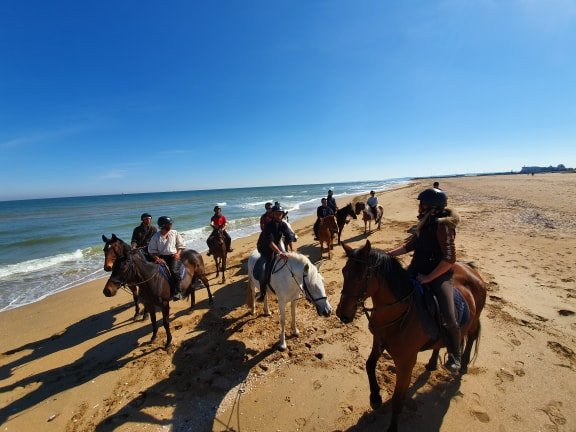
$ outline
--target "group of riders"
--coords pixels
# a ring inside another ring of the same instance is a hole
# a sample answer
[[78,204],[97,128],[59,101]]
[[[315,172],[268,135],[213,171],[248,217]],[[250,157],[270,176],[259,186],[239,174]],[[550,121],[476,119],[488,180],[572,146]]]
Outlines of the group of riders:
[[[454,306],[453,266],[456,261],[455,236],[459,218],[455,211],[447,208],[447,195],[435,182],[434,187],[425,190],[418,195],[418,222],[412,234],[404,244],[389,251],[388,255],[397,256],[407,253],[414,252],[408,268],[410,272],[417,281],[431,290],[437,297],[442,320],[443,332],[449,354],[445,368],[456,374],[460,368],[460,345],[461,337]],[[173,223],[171,217],[161,216],[157,221],[159,231],[151,224],[152,216],[145,212],[141,217],[141,224],[134,229],[131,244],[132,248],[146,248],[152,260],[167,267],[171,276],[171,284],[174,300],[183,298],[179,287],[180,278],[176,265],[185,246],[182,237],[177,231],[172,229]],[[259,217],[261,231],[257,243],[257,249],[264,267],[260,277],[260,301],[264,301],[276,257],[287,261],[286,245],[296,240],[295,234],[285,219],[287,214],[277,201],[273,206],[270,202],[265,204],[266,212]],[[220,207],[216,206],[211,220],[212,232],[206,242],[210,245],[211,237],[222,234],[227,250],[231,251],[231,239],[226,230],[227,220]],[[314,232],[316,239],[320,218],[335,214],[338,209],[331,189],[326,197],[321,199],[321,204],[317,209],[317,219],[314,225]],[[378,200],[372,190],[366,204],[376,219]]]

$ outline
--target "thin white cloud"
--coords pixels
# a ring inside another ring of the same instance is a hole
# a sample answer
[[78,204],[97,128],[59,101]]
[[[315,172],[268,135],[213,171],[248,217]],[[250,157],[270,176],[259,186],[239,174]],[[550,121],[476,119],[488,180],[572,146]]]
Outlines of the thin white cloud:
[[38,132],[6,140],[7,141],[0,142],[0,149],[6,149],[19,148],[28,146],[76,134],[77,133],[85,130],[90,127],[86,125],[75,125],[49,131]]
[[117,169],[119,170],[114,170],[107,172],[103,174],[98,177],[99,180],[107,180],[124,178],[128,172],[125,170]]

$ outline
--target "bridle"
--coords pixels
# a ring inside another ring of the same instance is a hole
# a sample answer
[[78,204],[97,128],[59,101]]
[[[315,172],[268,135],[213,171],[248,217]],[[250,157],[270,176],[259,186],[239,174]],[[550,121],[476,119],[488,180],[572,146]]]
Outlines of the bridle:
[[[152,273],[150,277],[137,282],[128,282],[126,276],[122,279],[111,276],[108,280],[123,288],[129,285],[137,285],[139,286],[153,279],[160,271],[160,267],[158,266],[156,271]],[[128,264],[131,273],[133,273],[136,277],[141,278],[137,268],[136,269],[134,265],[131,257],[127,256],[120,256],[115,259],[114,265],[118,265],[115,263],[121,263],[121,259]]]
[[316,303],[322,300],[326,300],[328,296],[325,296],[314,298],[308,287],[307,282],[306,284],[307,273],[303,273],[303,280],[302,287],[296,277],[294,272],[289,264],[287,260],[283,260],[282,266],[273,269],[273,274],[279,272],[282,268],[286,267],[289,271],[292,277],[300,289],[300,290],[306,299],[317,307],[320,306]]
[[[357,301],[357,308],[359,305],[369,321],[375,308],[374,307],[370,308],[365,305],[370,279],[377,277],[374,270],[380,266],[378,265],[371,265],[368,261],[354,257],[349,256],[347,259],[364,264],[366,267],[362,280],[364,283],[362,290],[359,295],[353,295],[342,293],[342,297],[356,297]],[[402,303],[404,303],[410,300],[406,309],[399,317],[383,325],[383,327],[386,327],[394,325],[400,322],[400,326],[402,327],[405,320],[412,308],[413,302],[414,288],[412,285],[410,292],[406,295],[392,303],[385,304],[377,306],[380,308],[390,308]]]

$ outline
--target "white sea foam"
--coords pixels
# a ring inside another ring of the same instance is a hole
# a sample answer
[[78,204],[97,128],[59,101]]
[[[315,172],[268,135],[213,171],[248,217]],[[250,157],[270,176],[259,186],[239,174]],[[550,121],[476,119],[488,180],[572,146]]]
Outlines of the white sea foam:
[[80,249],[74,252],[61,254],[50,257],[31,260],[15,264],[4,265],[0,266],[0,279],[2,279],[14,275],[22,273],[28,273],[46,269],[53,266],[69,261],[75,261],[83,258],[83,253]]

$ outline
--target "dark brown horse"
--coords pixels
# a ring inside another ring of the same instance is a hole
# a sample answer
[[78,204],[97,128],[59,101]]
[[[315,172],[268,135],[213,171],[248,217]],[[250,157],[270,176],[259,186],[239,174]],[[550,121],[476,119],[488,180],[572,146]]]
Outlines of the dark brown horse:
[[[109,240],[106,236],[102,235],[102,239],[105,243],[104,250],[105,259],[104,264],[104,270],[108,272],[112,271],[113,264],[118,257],[127,255],[130,250],[130,246],[116,237],[114,233]],[[135,285],[127,285],[128,289],[131,291],[133,298],[135,309],[135,313],[133,319],[136,320],[140,312],[138,297],[138,287]],[[146,311],[142,315],[143,320],[147,318]]]
[[222,276],[222,284],[224,284],[226,279],[225,274],[227,259],[227,255],[228,251],[224,237],[222,231],[218,229],[214,229],[212,235],[207,239],[207,243],[209,247],[209,252],[212,256],[214,260],[216,269],[216,277],[217,279],[221,270]]
[[[195,290],[189,286],[199,280],[203,283],[207,290],[210,304],[213,302],[208,280],[206,276],[202,256],[197,252],[190,249],[182,252],[180,256],[180,260],[185,267],[187,271],[188,276],[184,277],[180,287],[183,293],[189,294],[191,302],[190,308],[194,308],[196,301]],[[115,262],[118,258],[127,256],[131,250],[130,246],[119,238],[114,233],[109,239],[103,235],[102,239],[105,243],[104,252],[105,258],[104,267],[105,271],[111,271]],[[138,299],[138,289],[136,285],[131,284],[127,284],[133,294],[136,307],[135,319],[139,312]],[[144,312],[143,320],[147,317]]]
[[375,218],[370,208],[366,209],[366,204],[362,202],[357,202],[355,205],[355,212],[357,216],[363,211],[363,218],[365,229],[364,234],[371,231],[371,225],[372,221],[375,221],[375,226],[376,224],[379,231],[381,227],[381,222],[383,215],[383,207],[380,205],[377,206],[377,214]]
[[[430,340],[422,325],[415,305],[414,290],[410,276],[396,259],[379,250],[372,249],[369,241],[361,248],[355,249],[343,244],[348,260],[343,269],[344,282],[340,300],[336,313],[343,323],[350,323],[355,318],[358,306],[362,305],[366,298],[371,297],[374,309],[369,317],[369,328],[373,336],[372,350],[366,363],[366,367],[370,385],[370,402],[374,408],[380,406],[382,402],[375,372],[377,362],[384,350],[388,351],[394,362],[396,369],[396,383],[392,399],[392,418],[388,431],[393,432],[397,431],[398,420],[410,383],[411,375],[419,351],[434,349],[433,354],[427,366],[429,370],[435,369],[439,349],[444,346],[443,340]],[[466,373],[473,345],[476,341],[475,356],[478,351],[478,340],[480,333],[480,315],[485,304],[486,294],[485,284],[478,272],[468,264],[456,263],[454,267],[453,285],[462,295],[469,307],[470,318],[461,330],[461,334],[466,341],[462,357],[460,373]]]
[[150,342],[154,341],[157,335],[156,307],[160,308],[162,313],[163,323],[167,336],[165,348],[170,346],[172,339],[169,322],[170,301],[171,297],[170,284],[167,277],[162,274],[159,265],[148,261],[141,250],[136,249],[134,250],[129,250],[127,254],[116,259],[112,269],[112,273],[103,290],[103,294],[108,297],[114,296],[120,287],[130,284],[139,286],[139,297],[143,304],[145,309],[150,315],[152,327],[152,335]]
[[331,259],[331,251],[333,248],[332,240],[334,235],[338,233],[338,227],[335,215],[330,215],[320,219],[318,229],[318,239],[320,244],[321,252],[321,258],[324,250],[323,244],[326,243],[326,247],[328,254],[329,259]]
[[336,211],[336,217],[338,228],[338,244],[341,244],[341,236],[344,225],[350,221],[346,218],[349,216],[353,218],[353,219],[357,219],[357,216],[353,208],[351,203],[348,203],[347,205],[341,208]]

